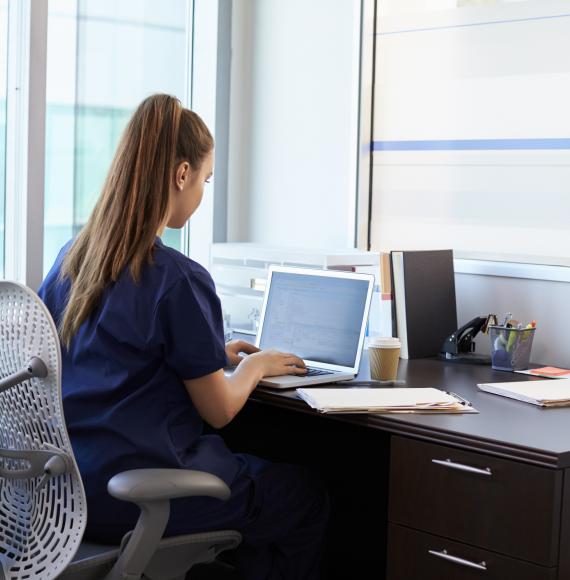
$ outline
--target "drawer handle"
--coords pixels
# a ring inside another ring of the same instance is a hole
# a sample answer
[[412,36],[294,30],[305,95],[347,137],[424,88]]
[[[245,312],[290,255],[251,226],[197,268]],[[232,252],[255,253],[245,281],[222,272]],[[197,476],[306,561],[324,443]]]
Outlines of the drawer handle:
[[449,459],[444,460],[432,459],[432,463],[453,469],[466,472],[480,475],[491,476],[492,472],[489,467],[482,469],[458,463],[453,462]]
[[447,550],[441,550],[443,551],[428,550],[428,553],[432,555],[450,562],[467,567],[483,571],[487,571],[487,566],[485,561],[478,563],[455,556],[448,554]]

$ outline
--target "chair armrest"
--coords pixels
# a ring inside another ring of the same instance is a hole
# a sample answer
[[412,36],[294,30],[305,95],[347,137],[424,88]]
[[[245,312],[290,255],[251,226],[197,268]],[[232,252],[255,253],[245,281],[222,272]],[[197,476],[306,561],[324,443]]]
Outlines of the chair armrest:
[[230,488],[219,478],[206,472],[178,469],[137,469],[119,473],[109,480],[107,487],[109,493],[117,499],[137,504],[141,512],[135,527],[125,544],[117,561],[104,580],[123,580],[129,578],[140,578],[155,552],[166,527],[170,513],[170,499],[194,496],[205,496],[225,500],[231,496]]
[[143,502],[162,500],[194,496],[205,496],[225,500],[230,497],[230,489],[222,480],[211,474],[199,471],[178,469],[136,469],[117,474],[108,482],[107,489],[112,496],[118,499],[139,504]]

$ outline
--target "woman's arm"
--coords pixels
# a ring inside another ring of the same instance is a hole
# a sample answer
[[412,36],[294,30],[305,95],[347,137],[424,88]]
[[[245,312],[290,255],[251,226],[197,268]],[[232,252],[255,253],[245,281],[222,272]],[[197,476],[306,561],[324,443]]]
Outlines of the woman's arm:
[[228,424],[237,414],[243,406],[261,378],[268,376],[275,376],[288,374],[303,375],[307,372],[303,360],[294,355],[271,350],[257,352],[248,356],[241,361],[231,377],[226,377],[221,369],[208,375],[199,378],[184,381],[187,390],[201,418],[215,428],[221,428]]

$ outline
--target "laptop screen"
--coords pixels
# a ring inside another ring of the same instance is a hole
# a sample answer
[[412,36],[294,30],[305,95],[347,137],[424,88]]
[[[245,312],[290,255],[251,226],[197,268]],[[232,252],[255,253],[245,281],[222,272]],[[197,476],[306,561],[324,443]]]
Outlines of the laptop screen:
[[354,367],[357,361],[358,349],[366,307],[370,281],[345,277],[338,277],[311,275],[274,271],[269,286],[259,343],[261,349],[272,348],[285,352],[290,352],[306,360],[315,361],[347,367]]

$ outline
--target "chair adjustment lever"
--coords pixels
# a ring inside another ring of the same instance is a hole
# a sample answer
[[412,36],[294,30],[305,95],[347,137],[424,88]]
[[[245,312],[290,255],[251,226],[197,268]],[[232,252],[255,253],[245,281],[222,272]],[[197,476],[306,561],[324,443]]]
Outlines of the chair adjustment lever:
[[0,380],[0,393],[27,380],[35,377],[44,378],[48,375],[48,370],[46,365],[42,359],[38,357],[32,357],[28,362],[25,368],[1,379]]
[[[15,479],[28,479],[38,477],[42,478],[39,484],[40,490],[50,478],[55,477],[69,471],[70,466],[68,457],[64,452],[57,450],[24,450],[4,449],[0,448],[0,477]],[[27,466],[14,468],[6,467],[6,461],[17,462],[24,462]]]

